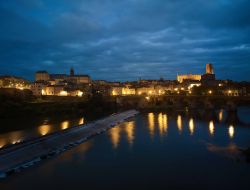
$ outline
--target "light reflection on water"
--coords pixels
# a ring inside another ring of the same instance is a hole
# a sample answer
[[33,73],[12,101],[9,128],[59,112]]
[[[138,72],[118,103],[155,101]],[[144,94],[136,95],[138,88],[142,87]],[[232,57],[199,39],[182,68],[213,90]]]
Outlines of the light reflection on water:
[[39,126],[38,129],[40,135],[43,136],[48,134],[51,129],[51,125],[44,124],[44,125]]
[[210,121],[209,124],[209,132],[211,136],[214,136],[215,130],[214,122],[212,121]]
[[182,116],[180,115],[178,115],[177,120],[177,126],[180,133],[182,132]]
[[163,136],[167,131],[168,126],[167,121],[167,115],[165,114],[159,113],[158,116],[158,124],[160,135],[161,136]]
[[65,121],[61,123],[61,129],[64,130],[68,128],[69,126],[69,121]]
[[[106,132],[68,151],[54,159],[48,161],[32,173],[24,172],[20,178],[18,177],[9,185],[17,187],[20,183],[20,189],[25,189],[28,179],[38,185],[38,189],[44,189],[50,185],[54,188],[62,188],[66,185],[69,190],[72,184],[82,187],[84,178],[84,185],[90,188],[86,189],[112,189],[110,179],[120,182],[119,179],[126,179],[122,185],[128,190],[127,182],[138,182],[141,186],[150,175],[150,179],[146,185],[152,185],[150,189],[162,189],[158,187],[170,184],[170,186],[163,189],[185,189],[189,185],[193,187],[189,189],[198,189],[202,188],[199,184],[212,184],[209,189],[216,187],[221,181],[220,177],[223,176],[230,180],[230,184],[226,182],[222,184],[227,187],[220,189],[243,189],[240,182],[249,183],[249,165],[235,162],[230,159],[239,160],[242,156],[239,147],[245,146],[249,146],[250,129],[237,126],[232,126],[211,120],[207,122],[183,115],[177,115],[161,112],[163,113],[154,113],[140,114],[131,120],[120,124]],[[237,186],[231,187],[231,182],[240,181]],[[193,179],[193,175],[197,177],[193,184],[189,184]],[[95,183],[97,179],[101,179],[101,183]],[[5,142],[0,140],[0,144]],[[239,177],[239,173],[244,174]],[[58,180],[55,184],[53,180]]]
[[111,129],[110,130],[109,132],[110,140],[114,149],[118,148],[119,144],[121,140],[121,136],[124,134],[127,141],[129,145],[133,146],[134,137],[135,139],[135,122],[133,121],[128,121],[130,122],[125,122],[122,124]]
[[189,121],[189,127],[190,135],[193,135],[195,126],[194,123],[194,121],[192,117]]
[[82,118],[84,117],[80,118],[79,123],[77,124],[82,125],[84,124],[84,118]]
[[129,144],[132,145],[133,145],[133,142],[135,137],[134,132],[135,128],[135,124],[134,121],[130,121],[132,122],[126,122],[125,131],[127,135],[127,139]]
[[6,143],[5,139],[0,139],[0,148],[4,147],[6,144]]
[[235,137],[234,136],[235,131],[234,126],[230,125],[228,129],[229,137],[231,138]]
[[[156,127],[158,124],[159,134],[161,136],[167,132],[168,128],[168,118],[167,114],[159,113],[148,113],[147,116],[149,133],[152,138],[155,134]],[[177,116],[176,125],[179,132],[181,134],[184,129],[183,118],[182,114]],[[190,136],[191,136],[194,134],[195,128],[195,122],[194,118],[189,118],[188,123],[188,128]],[[214,136],[216,127],[215,126],[215,121],[211,120],[208,124],[208,133],[210,136]],[[235,127],[231,125],[230,125],[227,132],[225,134],[227,133],[230,138],[234,138],[235,131]],[[223,114],[223,109],[222,111],[219,115]],[[157,121],[155,121],[155,117],[157,116]],[[220,119],[223,119],[223,117],[221,116]]]
[[219,121],[222,122],[223,120],[224,112],[225,111],[221,110],[219,112]]
[[148,125],[151,138],[154,136],[155,125],[155,121],[153,120],[155,120],[154,117],[155,117],[154,114],[155,113],[149,113],[148,116]]
[[25,140],[31,139],[40,136],[44,136],[57,131],[64,130],[68,128],[73,126],[80,125],[84,124],[84,119],[82,116],[80,119],[70,120],[63,121],[58,123],[59,122],[52,123],[47,119],[44,120],[42,124],[38,126],[31,129],[22,130],[18,131],[8,132],[9,133],[0,134],[0,149],[8,145],[15,144],[17,144]]
[[[151,138],[153,138],[157,130],[162,138],[168,131],[169,125],[168,123],[169,121],[167,113],[151,113],[153,112],[147,114],[148,126],[149,133]],[[135,121],[125,122],[124,127],[118,127],[111,129],[110,133],[110,137],[114,150],[118,147],[120,142],[122,133],[126,134],[127,142],[132,146],[135,138]],[[84,124],[84,118],[82,117],[74,122],[67,120],[60,123],[56,125],[54,124],[46,124],[50,122],[47,120],[41,125],[37,127],[37,132],[32,131],[28,133],[36,133],[41,136],[47,135],[58,130],[64,130],[72,126]],[[16,144],[22,142],[28,136],[26,131],[17,131],[11,132],[6,134],[0,135],[0,149],[7,145],[12,144]],[[176,125],[179,132],[182,133],[184,128],[183,119],[183,115],[177,115]],[[191,117],[188,122],[188,127],[189,135],[193,135],[195,131],[195,120]],[[215,136],[215,125],[213,120],[208,123],[208,131],[210,136]],[[228,128],[227,133],[231,140],[235,135],[235,127],[231,125]],[[223,120],[223,110],[220,110],[219,115],[219,121]],[[155,129],[157,125],[158,129]]]
[[115,127],[111,129],[110,134],[112,144],[115,150],[117,148],[120,140],[120,127]]

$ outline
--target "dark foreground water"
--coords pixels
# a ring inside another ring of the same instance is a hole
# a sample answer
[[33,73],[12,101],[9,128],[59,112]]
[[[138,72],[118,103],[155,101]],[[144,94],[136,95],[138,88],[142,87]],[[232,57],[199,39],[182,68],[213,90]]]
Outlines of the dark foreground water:
[[[213,121],[207,122],[201,121],[181,115],[172,115],[165,113],[145,113],[137,116],[131,120],[122,124],[99,136],[57,157],[12,176],[0,182],[0,189],[28,189],[34,189],[38,190],[51,189],[162,189],[231,189],[250,190],[250,164],[245,161],[245,157],[238,151],[238,147],[246,147],[250,146],[250,128],[238,126],[228,125],[218,122]],[[244,119],[248,121],[249,109],[244,109],[240,113]],[[223,113],[219,112],[218,117],[220,121],[223,121]]]

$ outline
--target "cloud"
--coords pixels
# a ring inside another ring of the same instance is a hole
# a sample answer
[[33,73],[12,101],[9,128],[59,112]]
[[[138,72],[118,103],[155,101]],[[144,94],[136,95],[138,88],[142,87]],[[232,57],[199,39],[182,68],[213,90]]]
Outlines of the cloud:
[[204,73],[205,62],[213,62],[218,78],[231,78],[237,80],[249,80],[250,65],[249,61],[250,49],[250,14],[249,10],[250,2],[246,0],[213,0],[209,1],[197,0],[188,1],[174,0],[126,0],[122,1],[112,0],[76,0],[72,1],[62,0],[29,0],[25,1],[14,0],[0,2],[0,22],[1,26],[0,37],[0,74],[8,74],[19,75],[31,79],[35,71],[39,69],[46,69],[50,72],[68,72],[70,67],[74,66],[78,73],[90,74],[94,78],[112,80],[135,80],[140,77],[147,78],[157,78],[162,77],[172,79],[176,78],[176,73]]

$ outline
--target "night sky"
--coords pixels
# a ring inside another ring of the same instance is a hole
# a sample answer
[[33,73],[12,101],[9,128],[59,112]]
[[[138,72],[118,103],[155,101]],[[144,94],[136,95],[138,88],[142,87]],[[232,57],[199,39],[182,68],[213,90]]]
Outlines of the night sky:
[[0,75],[12,75],[21,76],[32,80],[36,70],[46,70],[51,73],[69,73],[69,69],[73,66],[76,73],[88,74],[95,79],[118,80],[135,80],[139,78],[158,79],[162,76],[166,79],[176,79],[176,74],[193,73],[204,73],[206,62],[213,62],[215,70],[218,79],[250,80],[250,0],[245,0],[0,0]]

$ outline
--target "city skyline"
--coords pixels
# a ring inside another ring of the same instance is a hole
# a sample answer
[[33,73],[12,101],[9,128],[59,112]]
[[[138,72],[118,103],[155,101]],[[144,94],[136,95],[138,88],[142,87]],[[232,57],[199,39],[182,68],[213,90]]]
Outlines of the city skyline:
[[223,0],[206,2],[199,0],[190,2],[176,1],[154,1],[150,0],[142,1],[110,1],[106,0],[101,3],[97,0],[79,0],[72,2],[67,1],[29,0],[24,1],[16,0],[0,2],[1,33],[0,38],[0,62],[1,66],[0,75],[14,75],[33,80],[36,70],[46,70],[52,73],[68,73],[69,67],[74,67],[77,72],[90,75],[94,79],[102,79],[112,81],[131,81],[139,78],[152,79],[162,78],[174,80],[177,74],[204,73],[204,63],[213,62],[218,79],[231,79],[237,81],[249,80],[250,65],[249,61],[250,49],[250,15],[248,9],[250,2],[246,0],[235,1]]

